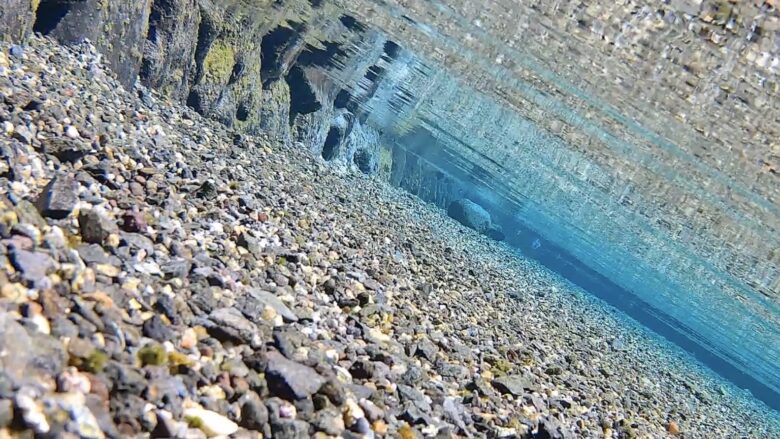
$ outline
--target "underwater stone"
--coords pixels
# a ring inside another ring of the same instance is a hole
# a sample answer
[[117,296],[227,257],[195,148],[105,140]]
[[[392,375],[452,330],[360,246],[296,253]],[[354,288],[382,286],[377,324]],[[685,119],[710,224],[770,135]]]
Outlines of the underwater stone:
[[480,232],[485,232],[491,227],[491,215],[481,206],[468,199],[461,199],[452,202],[447,210],[448,215],[462,224]]

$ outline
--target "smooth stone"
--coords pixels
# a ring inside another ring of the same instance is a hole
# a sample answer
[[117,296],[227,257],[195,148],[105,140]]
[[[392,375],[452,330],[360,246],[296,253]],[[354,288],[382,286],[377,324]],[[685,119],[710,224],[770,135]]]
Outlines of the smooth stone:
[[267,291],[255,289],[249,292],[242,303],[242,309],[245,314],[249,314],[248,317],[253,318],[259,318],[264,308],[268,306],[274,309],[278,315],[281,315],[284,320],[288,322],[297,322],[298,318],[296,314],[275,295]]
[[269,421],[269,415],[268,410],[261,400],[253,392],[250,396],[246,398],[245,402],[241,406],[241,418],[239,422],[241,426],[250,430],[258,431],[262,431],[264,427]]
[[344,421],[340,412],[334,409],[327,409],[316,412],[311,422],[314,427],[319,431],[323,432],[331,436],[337,436],[342,433],[345,429]]
[[100,244],[112,233],[118,232],[118,227],[109,219],[103,214],[95,209],[88,209],[80,211],[78,219],[82,240],[88,243]]
[[309,424],[305,421],[289,419],[280,419],[272,424],[273,439],[310,439],[309,430]]
[[142,327],[143,331],[143,335],[160,342],[169,341],[173,341],[175,338],[175,334],[173,330],[166,325],[158,315],[155,315],[145,321]]
[[184,418],[190,420],[190,424],[194,420],[198,428],[210,437],[221,436],[228,436],[237,432],[239,428],[239,426],[226,417],[218,413],[208,410],[196,407],[193,407],[184,409]]
[[47,377],[53,377],[58,375],[64,367],[67,359],[67,353],[59,341],[51,337],[38,333],[30,333],[22,326],[8,313],[2,312],[0,316],[0,351],[8,354],[0,356],[0,370],[4,371],[15,383],[20,384],[36,379],[40,376]]
[[282,354],[272,351],[267,353],[267,363],[265,371],[269,387],[272,393],[288,400],[297,400],[306,398],[317,392],[325,384],[326,380],[313,369],[309,367],[287,359]]
[[495,388],[504,394],[510,394],[517,397],[522,396],[526,389],[531,390],[533,387],[532,383],[529,378],[521,375],[509,375],[507,376],[501,377],[494,379],[492,383]]
[[85,264],[106,264],[110,261],[108,255],[99,244],[85,244],[80,246],[79,246],[77,250],[79,255]]
[[54,262],[48,254],[38,252],[34,252],[18,249],[13,249],[10,254],[10,259],[15,269],[19,270],[22,274],[23,278],[31,282],[36,282],[45,278],[50,271],[54,268]]
[[258,347],[263,343],[260,332],[257,326],[242,315],[239,311],[234,308],[220,308],[210,312],[207,329],[212,336],[220,340],[232,341],[247,344]]

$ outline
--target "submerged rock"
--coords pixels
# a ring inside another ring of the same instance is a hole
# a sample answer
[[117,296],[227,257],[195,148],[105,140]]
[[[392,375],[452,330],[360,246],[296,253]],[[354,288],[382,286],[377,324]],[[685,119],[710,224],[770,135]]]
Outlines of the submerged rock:
[[282,355],[277,352],[269,352],[267,355],[267,365],[265,371],[267,377],[270,390],[275,394],[289,400],[299,400],[310,396],[316,392],[322,387],[326,380],[317,373],[314,369],[287,359]]
[[238,425],[231,421],[226,417],[212,411],[197,407],[193,407],[184,410],[184,418],[188,420],[191,424],[205,433],[210,437],[221,436],[227,436],[238,432]]
[[448,215],[462,224],[475,230],[481,233],[488,231],[492,224],[490,213],[481,206],[471,200],[465,199],[460,199],[450,203],[447,211]]
[[78,184],[71,176],[63,174],[54,177],[43,190],[41,195],[38,200],[38,206],[43,216],[55,219],[62,219],[66,217],[75,209],[78,202]]

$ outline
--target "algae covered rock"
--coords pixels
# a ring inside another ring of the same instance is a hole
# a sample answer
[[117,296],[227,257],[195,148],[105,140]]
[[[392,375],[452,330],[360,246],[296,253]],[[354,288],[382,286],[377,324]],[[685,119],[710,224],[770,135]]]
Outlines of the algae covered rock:
[[21,41],[27,37],[32,29],[35,18],[35,13],[39,4],[39,0],[5,0],[0,8],[0,40]]
[[259,126],[262,95],[261,60],[261,43],[263,35],[267,30],[266,22],[253,16],[254,9],[200,1],[200,21],[194,58],[195,69],[191,88],[187,98],[187,104],[203,115],[219,121],[226,125],[249,131]]

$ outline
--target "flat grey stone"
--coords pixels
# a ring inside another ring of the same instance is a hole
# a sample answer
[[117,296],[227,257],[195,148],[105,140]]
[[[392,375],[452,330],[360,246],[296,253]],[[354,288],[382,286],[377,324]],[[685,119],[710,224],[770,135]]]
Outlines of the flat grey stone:
[[55,219],[64,219],[71,213],[78,203],[78,184],[70,175],[57,175],[46,186],[42,192],[38,200],[38,208],[43,216]]
[[269,306],[275,310],[286,322],[297,322],[299,317],[274,294],[263,290],[251,290],[245,297],[242,304],[242,312],[253,320],[259,318],[265,306]]
[[313,369],[309,367],[287,359],[280,353],[273,351],[267,354],[266,377],[271,393],[289,400],[298,400],[306,398],[317,392],[324,384],[327,381]]

